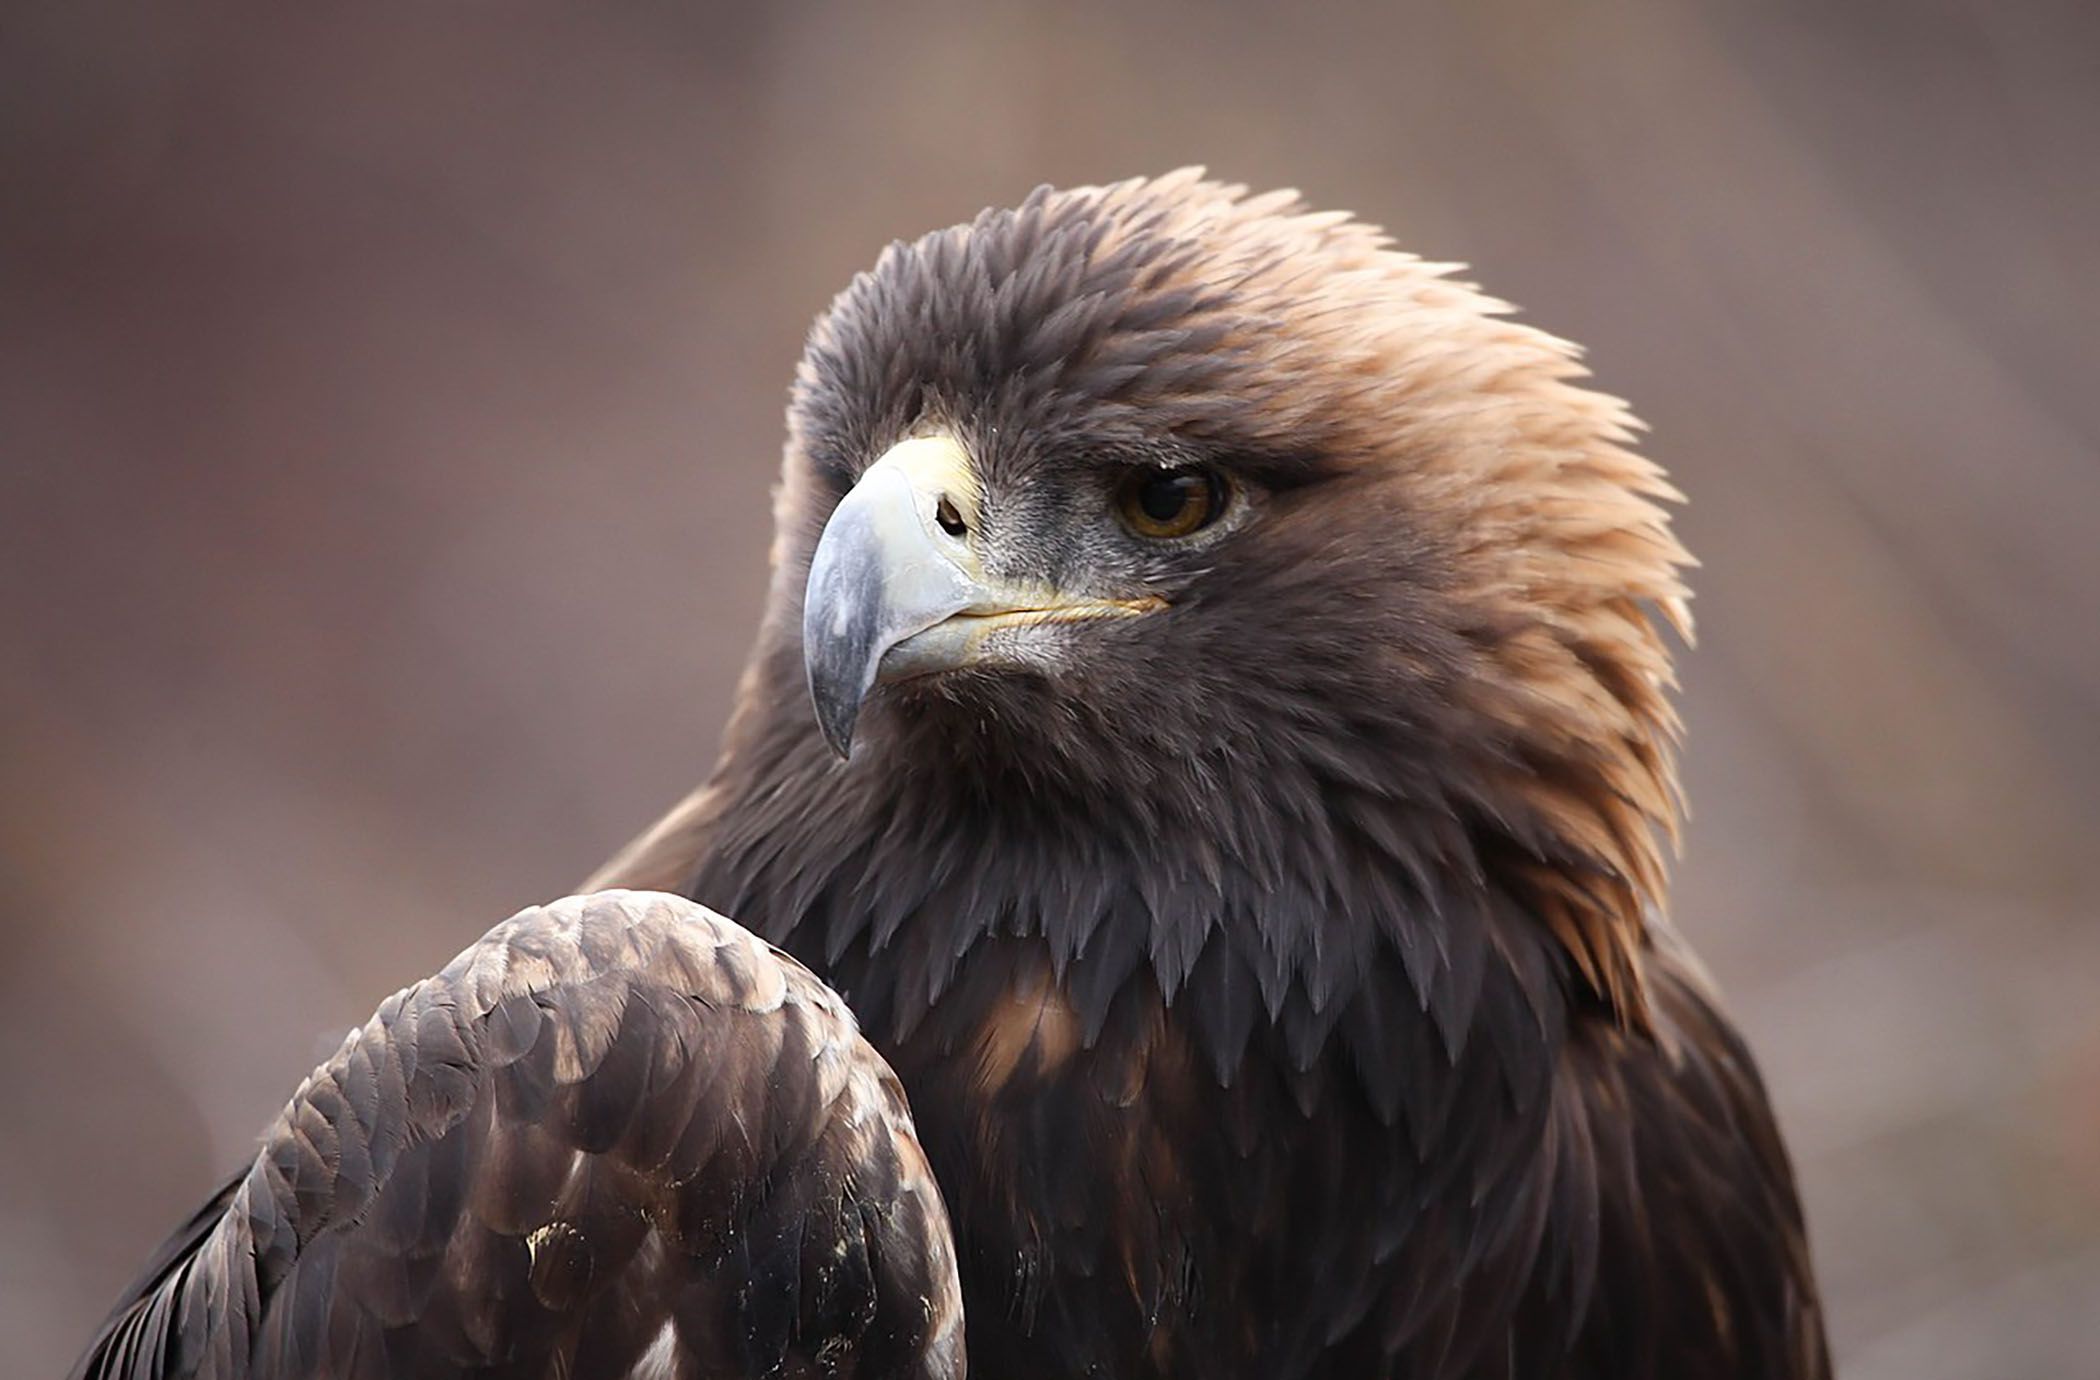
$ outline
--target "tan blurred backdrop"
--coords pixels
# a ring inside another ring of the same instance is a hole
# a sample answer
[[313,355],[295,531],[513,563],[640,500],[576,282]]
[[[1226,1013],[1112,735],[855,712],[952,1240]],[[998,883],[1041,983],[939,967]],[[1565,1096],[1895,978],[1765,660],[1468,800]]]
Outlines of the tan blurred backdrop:
[[1587,345],[1603,385],[1634,400],[1691,502],[1702,646],[1686,660],[1693,821],[1677,904],[1757,1043],[1799,1159],[1839,1350],[1853,1380],[2100,1375],[2100,935],[2094,924],[2100,743],[2100,6],[2023,4],[1409,4],[1345,22],[1278,6],[427,6],[320,13],[27,0],[0,31],[0,1374],[57,1374],[121,1284],[348,1025],[516,907],[563,891],[707,768],[759,599],[782,396],[807,321],[883,245],[1051,182],[1093,181],[1189,163],[1363,213]]

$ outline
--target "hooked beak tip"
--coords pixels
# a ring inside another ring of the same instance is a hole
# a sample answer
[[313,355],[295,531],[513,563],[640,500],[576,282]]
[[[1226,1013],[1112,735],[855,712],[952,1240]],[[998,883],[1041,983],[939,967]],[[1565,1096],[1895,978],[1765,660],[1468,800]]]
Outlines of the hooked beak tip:
[[836,723],[820,712],[819,723],[821,734],[832,755],[841,762],[850,760],[853,735],[852,722]]
[[826,664],[830,659],[820,656],[807,661],[808,685],[811,705],[820,734],[833,755],[843,761],[850,757],[856,725],[866,690],[850,675],[842,676],[836,668]]

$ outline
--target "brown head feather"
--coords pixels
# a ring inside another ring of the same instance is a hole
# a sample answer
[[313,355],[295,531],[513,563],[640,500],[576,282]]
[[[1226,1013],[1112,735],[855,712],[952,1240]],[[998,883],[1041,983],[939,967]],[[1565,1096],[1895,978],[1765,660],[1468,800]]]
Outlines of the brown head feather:
[[[1309,513],[1276,511],[1272,534],[1252,523],[1245,540],[1270,545],[1263,567],[1274,585],[1326,583],[1303,596],[1363,613],[1356,625],[1386,643],[1363,651],[1399,716],[1452,740],[1445,788],[1515,849],[1500,867],[1599,997],[1639,1024],[1644,914],[1664,901],[1663,838],[1675,840],[1681,809],[1673,762],[1679,730],[1664,625],[1690,637],[1684,553],[1662,505],[1679,497],[1657,465],[1628,448],[1638,424],[1621,401],[1578,385],[1586,372],[1571,344],[1507,318],[1508,307],[1344,214],[1308,211],[1290,191],[1255,197],[1187,170],[1157,179],[1034,194],[1022,207],[892,248],[837,299],[813,332],[791,403],[768,638],[779,652],[793,637],[809,550],[835,497],[884,446],[930,417],[977,437],[982,465],[1014,472],[1087,449],[1220,455],[1251,463]],[[732,742],[757,737],[790,687],[747,696]],[[1390,597],[1405,619],[1384,628],[1364,601]],[[1282,595],[1262,615],[1312,626]],[[1352,587],[1334,572],[1354,568],[1385,585]]]

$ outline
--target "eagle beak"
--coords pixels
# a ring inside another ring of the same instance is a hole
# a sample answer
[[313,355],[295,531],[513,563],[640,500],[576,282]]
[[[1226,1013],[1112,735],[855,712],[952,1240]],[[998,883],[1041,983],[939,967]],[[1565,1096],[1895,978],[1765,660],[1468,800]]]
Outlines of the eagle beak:
[[968,538],[977,514],[977,486],[966,453],[953,437],[931,436],[906,440],[882,455],[835,508],[814,551],[805,592],[803,635],[805,666],[815,714],[826,741],[841,758],[848,754],[861,704],[883,671],[884,657],[899,644],[967,610],[1011,605],[1009,598],[985,582]]
[[978,559],[979,489],[967,452],[955,438],[937,434],[902,441],[871,465],[833,511],[812,555],[803,608],[803,648],[808,684],[818,725],[835,754],[846,758],[863,702],[875,685],[962,667],[1002,662],[1040,664],[1057,625],[1147,612],[1163,605],[1157,598],[1105,599],[1078,596],[1043,585],[1019,583],[988,575]]

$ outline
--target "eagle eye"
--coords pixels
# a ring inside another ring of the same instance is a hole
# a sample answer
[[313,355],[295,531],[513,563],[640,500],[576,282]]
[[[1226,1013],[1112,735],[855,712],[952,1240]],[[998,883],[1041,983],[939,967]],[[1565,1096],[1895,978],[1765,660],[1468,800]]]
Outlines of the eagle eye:
[[1118,486],[1115,505],[1124,524],[1137,535],[1158,539],[1178,538],[1192,534],[1215,520],[1225,510],[1228,493],[1225,481],[1213,471],[1198,466],[1171,470],[1145,469],[1133,472]]

